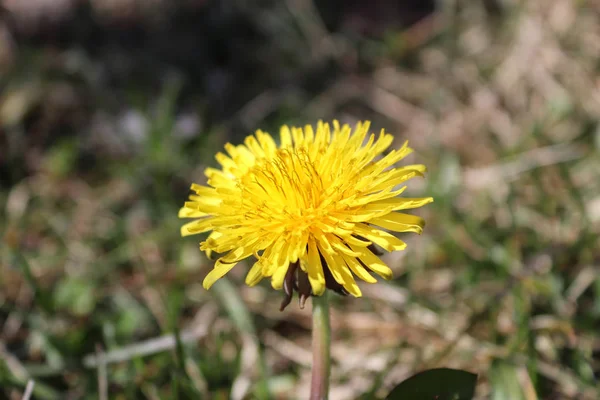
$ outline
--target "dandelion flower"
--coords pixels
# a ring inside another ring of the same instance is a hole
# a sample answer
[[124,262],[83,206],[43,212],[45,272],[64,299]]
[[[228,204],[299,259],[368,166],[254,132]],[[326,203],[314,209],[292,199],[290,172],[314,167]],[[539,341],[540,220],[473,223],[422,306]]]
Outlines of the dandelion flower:
[[196,219],[180,228],[183,236],[211,232],[199,248],[210,256],[213,251],[220,255],[213,268],[204,280],[203,286],[208,289],[242,260],[253,257],[255,261],[246,276],[246,283],[252,287],[264,278],[270,278],[273,289],[284,289],[286,295],[282,308],[290,302],[294,290],[299,291],[301,306],[309,295],[322,295],[326,288],[357,297],[362,295],[354,277],[370,283],[377,282],[372,273],[387,279],[392,279],[392,271],[377,255],[376,245],[388,251],[404,250],[407,244],[389,232],[422,232],[424,221],[419,217],[401,212],[422,206],[433,201],[432,197],[420,198],[398,197],[405,189],[404,182],[415,176],[422,176],[426,169],[423,164],[395,167],[396,163],[412,152],[406,142],[402,147],[383,154],[392,143],[394,137],[382,130],[379,135],[369,134],[369,122],[359,122],[355,128],[333,121],[332,126],[320,121],[315,128],[307,124],[304,128],[283,126],[280,131],[279,145],[267,132],[259,131],[245,139],[242,145],[225,144],[226,154],[219,152],[216,157],[221,169],[206,168],[207,186],[192,184],[192,193],[179,212],[179,217]]

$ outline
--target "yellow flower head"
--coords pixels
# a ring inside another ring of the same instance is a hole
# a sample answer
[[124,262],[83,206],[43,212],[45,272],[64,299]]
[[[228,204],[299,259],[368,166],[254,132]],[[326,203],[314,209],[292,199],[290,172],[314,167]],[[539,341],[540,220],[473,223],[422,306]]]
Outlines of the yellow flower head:
[[209,288],[242,260],[254,256],[256,261],[246,276],[246,283],[251,286],[268,276],[275,290],[283,287],[288,295],[287,304],[294,288],[301,293],[301,301],[311,294],[320,295],[328,288],[359,297],[361,293],[354,276],[370,283],[376,282],[371,272],[389,280],[392,276],[390,268],[376,255],[375,244],[388,251],[403,250],[407,245],[388,231],[422,233],[424,222],[421,218],[398,211],[420,207],[434,200],[430,198],[398,198],[405,188],[402,183],[415,176],[422,176],[426,168],[422,165],[411,165],[395,168],[395,164],[413,151],[406,145],[379,157],[392,143],[393,136],[382,131],[379,136],[368,134],[369,122],[358,123],[353,131],[349,126],[333,121],[332,127],[327,123],[319,122],[315,129],[308,125],[303,128],[282,126],[279,146],[269,134],[259,130],[246,138],[243,145],[225,144],[227,154],[219,153],[215,156],[222,169],[206,168],[208,186],[192,185],[193,193],[178,214],[180,218],[196,218],[182,227],[181,232],[184,236],[211,231],[207,239],[200,244],[200,249],[209,255],[214,252],[223,254],[203,282],[205,289]]

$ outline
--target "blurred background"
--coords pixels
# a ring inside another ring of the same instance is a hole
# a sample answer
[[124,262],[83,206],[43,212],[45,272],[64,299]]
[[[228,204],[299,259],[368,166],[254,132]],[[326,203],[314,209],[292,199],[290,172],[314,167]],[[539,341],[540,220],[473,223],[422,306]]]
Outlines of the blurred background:
[[0,15],[0,398],[21,399],[31,379],[34,399],[307,399],[310,376],[310,306],[302,311],[294,301],[284,312],[277,311],[283,294],[266,284],[253,288],[243,286],[243,265],[207,293],[200,284],[212,264],[198,251],[198,237],[180,238],[177,211],[186,199],[191,181],[204,183],[203,168],[216,165],[213,155],[227,142],[238,142],[258,128],[277,134],[280,124],[304,124],[336,118],[349,123],[368,118],[374,131],[384,128],[416,149],[407,162],[427,164],[429,176],[409,183],[408,196],[434,195],[436,202],[417,212],[428,220],[423,236],[406,236],[408,250],[386,256],[396,280],[363,286],[364,299],[333,297],[333,343],[332,400],[381,398],[394,385],[418,371],[441,366],[466,369],[479,374],[478,399],[599,399],[600,355],[600,3],[596,0],[260,0],[1,0]]

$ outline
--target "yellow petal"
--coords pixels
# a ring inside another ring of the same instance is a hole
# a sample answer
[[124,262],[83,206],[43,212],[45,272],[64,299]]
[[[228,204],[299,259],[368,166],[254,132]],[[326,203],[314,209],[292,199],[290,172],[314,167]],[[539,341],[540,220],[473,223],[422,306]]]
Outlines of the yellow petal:
[[221,200],[217,199],[205,197],[200,201],[189,201],[184,203],[184,207],[189,209],[198,211],[203,212],[209,214],[217,214],[221,207]]
[[234,159],[237,165],[246,169],[252,167],[256,162],[256,157],[245,145],[240,145],[236,147],[237,153]]
[[203,287],[208,290],[217,280],[221,278],[231,270],[237,263],[223,263],[217,260],[214,267],[205,278],[203,282]]
[[392,235],[388,233],[378,229],[362,224],[357,224],[355,228],[356,233],[365,238],[382,247],[388,251],[398,251],[406,249],[406,243]]
[[[407,187],[405,186],[397,190],[393,191],[392,188],[394,187],[390,187],[384,190],[372,193],[359,197],[354,201],[351,204],[355,206],[362,205],[366,207],[372,207],[387,199],[396,197],[403,193]],[[403,198],[397,198],[399,200]]]
[[350,245],[355,247],[351,248],[358,247],[367,247],[372,244],[372,242],[363,240],[361,240],[353,236],[349,235],[350,236],[344,236],[343,238],[344,242],[348,243]]
[[214,156],[217,161],[223,168],[228,169],[233,169],[237,167],[237,164],[230,158],[224,154],[220,152],[219,152]]
[[342,254],[343,259],[354,274],[364,281],[370,283],[376,283],[377,281],[357,260],[356,258],[352,257]]
[[306,249],[308,234],[307,232],[295,232],[290,236],[289,243],[289,250],[288,250],[290,262],[296,262],[300,257]]
[[274,273],[273,274],[271,280],[272,287],[277,290],[280,290],[283,286],[283,282],[287,273],[289,267],[289,263],[281,266],[278,266]]
[[208,196],[214,196],[216,192],[217,191],[213,188],[208,187],[193,183],[191,186],[191,190],[195,192],[197,195]]
[[299,148],[304,147],[304,134],[302,129],[297,127],[292,127],[291,131],[294,144],[296,148]]
[[369,193],[381,190],[388,188],[392,188],[406,181],[415,177],[423,177],[426,169],[422,164],[417,166],[410,166],[411,168],[406,167],[397,169],[392,171],[389,176],[385,177],[384,179],[380,179],[372,181],[370,185],[364,185],[368,190]]
[[304,128],[305,142],[307,146],[311,145],[313,143],[314,139],[314,132],[312,126],[307,124]]
[[381,159],[376,162],[374,171],[383,171],[396,163],[404,158],[408,155],[414,151],[407,146],[407,141],[403,147],[397,150],[393,150]]
[[203,233],[213,228],[212,222],[213,218],[204,218],[206,219],[197,220],[184,224],[181,228],[181,236],[186,236]]
[[205,174],[208,179],[208,184],[215,188],[224,187],[235,187],[235,181],[233,180],[234,176],[230,174],[226,174],[221,171],[210,168],[205,169]]
[[361,253],[353,251],[350,249],[338,239],[334,236],[330,235],[329,239],[332,244],[332,247],[339,251],[340,253],[353,257],[358,257]]
[[328,252],[320,247],[321,243],[319,241],[319,249],[327,263],[327,267],[336,281],[340,284],[351,294],[356,297],[361,297],[362,293],[349,270],[341,257],[334,252]]
[[280,142],[281,140],[280,147],[283,148],[288,147],[292,145],[292,136],[289,127],[285,125],[281,127],[280,132]]
[[272,276],[278,268],[280,266],[284,264],[284,259],[280,263],[279,258],[282,257],[285,259],[285,250],[286,242],[280,238],[272,245],[266,249],[261,259],[263,267],[262,274],[267,277]]
[[379,136],[374,144],[370,150],[370,153],[375,154],[379,154],[386,150],[393,142],[394,138],[392,135],[386,134],[384,130],[381,130]]
[[323,271],[323,268],[317,247],[315,242],[313,238],[311,237],[308,242],[307,260],[305,264],[306,269],[313,292],[316,295],[321,295],[325,290],[325,279]]
[[374,254],[368,249],[364,248],[359,248],[351,246],[355,250],[360,250],[362,253],[359,258],[369,269],[383,278],[389,280],[393,278],[393,274],[391,269],[378,257]]
[[422,218],[413,215],[395,212],[393,212],[369,221],[371,223],[393,231],[402,232],[414,232],[420,234],[422,233],[425,222]]
[[204,212],[199,211],[195,209],[191,209],[186,207],[182,207],[179,211],[178,213],[178,217],[181,218],[198,218],[207,216],[208,214]]
[[255,134],[255,135],[261,146],[266,155],[271,156],[276,151],[277,147],[274,140],[269,134],[264,132],[258,129]]
[[221,258],[222,263],[236,263],[254,254],[254,248],[250,245],[247,246],[241,246],[231,250],[228,254]]
[[262,274],[262,266],[259,261],[256,261],[249,271],[246,276],[245,283],[249,286],[254,286],[260,282],[264,277]]
[[355,128],[354,133],[348,142],[348,146],[355,152],[360,149],[369,130],[370,126],[370,121],[358,122]]
[[400,198],[396,198],[382,199],[374,202],[364,207],[367,208],[373,208],[388,209],[392,211],[397,211],[417,208],[425,205],[434,201],[432,197],[420,198],[408,198],[402,197]]
[[255,136],[248,136],[244,141],[245,144],[248,148],[253,154],[255,157],[260,158],[265,157],[265,152],[258,141],[257,140]]

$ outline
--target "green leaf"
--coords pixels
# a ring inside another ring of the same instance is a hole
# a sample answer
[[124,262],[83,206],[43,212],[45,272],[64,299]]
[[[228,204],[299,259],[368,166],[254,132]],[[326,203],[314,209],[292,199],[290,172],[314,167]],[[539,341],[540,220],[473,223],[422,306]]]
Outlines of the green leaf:
[[525,400],[525,395],[523,392],[522,385],[518,378],[518,372],[516,367],[507,363],[501,362],[495,362],[489,373],[489,377],[492,390],[491,400]]
[[392,390],[386,398],[390,400],[398,399],[407,400],[471,400],[474,395],[477,375],[466,371],[443,368],[423,371],[402,382]]

